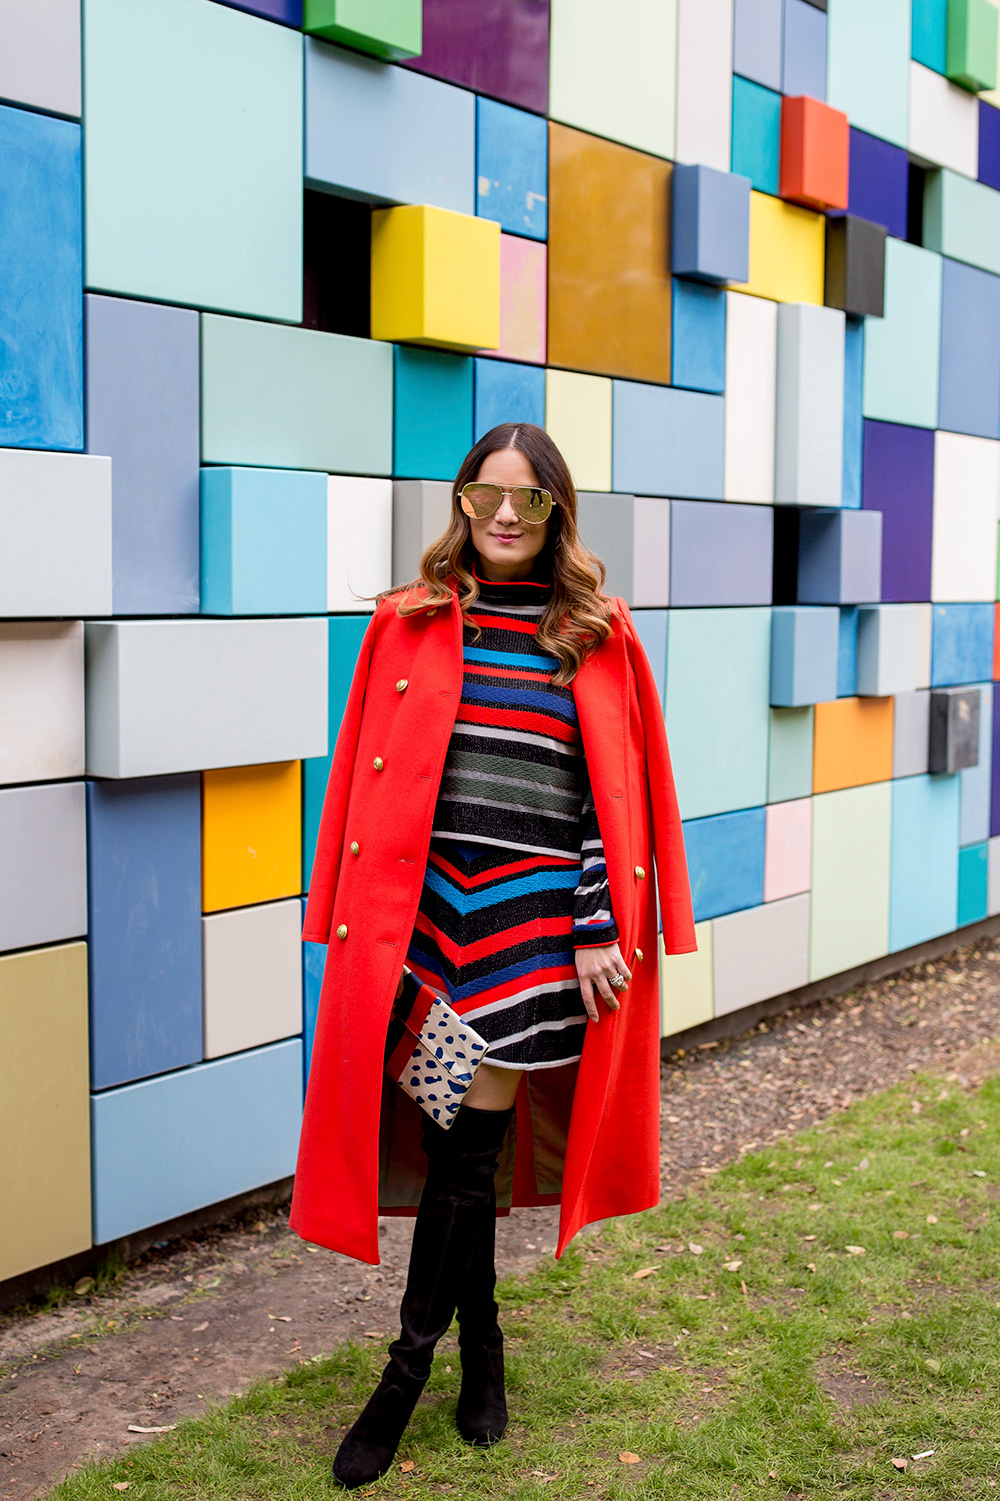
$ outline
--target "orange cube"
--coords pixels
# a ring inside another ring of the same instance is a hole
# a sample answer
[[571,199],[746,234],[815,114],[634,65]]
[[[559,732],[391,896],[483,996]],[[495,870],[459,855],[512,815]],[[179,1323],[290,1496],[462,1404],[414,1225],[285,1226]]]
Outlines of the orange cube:
[[813,793],[822,793],[891,779],[893,759],[893,698],[842,698],[816,705],[814,721],[814,760]]
[[780,197],[817,209],[846,209],[848,204],[849,144],[849,124],[847,115],[810,96],[784,97],[782,104],[780,166]]

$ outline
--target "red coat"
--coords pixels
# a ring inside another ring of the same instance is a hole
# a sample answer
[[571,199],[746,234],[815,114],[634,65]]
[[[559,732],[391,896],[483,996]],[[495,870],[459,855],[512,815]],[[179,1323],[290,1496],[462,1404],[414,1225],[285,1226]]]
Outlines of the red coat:
[[[383,1077],[383,1049],[394,995],[409,944],[422,887],[436,800],[463,683],[462,617],[454,591],[450,605],[401,617],[395,611],[400,595],[378,604],[365,634],[333,757],[304,924],[305,939],[329,944],[303,1119],[290,1223],[302,1237],[369,1263],[379,1263],[377,1214],[415,1212],[422,1181],[418,1107]],[[696,948],[683,841],[657,685],[624,600],[616,599],[612,634],[586,661],[571,683],[603,841],[621,951],[634,977],[619,1010],[588,1026],[580,1064],[525,1073],[519,1089],[515,1122],[496,1181],[499,1205],[561,1203],[557,1257],[584,1224],[654,1206],[659,1200],[659,980],[654,862],[665,951],[684,954]]]

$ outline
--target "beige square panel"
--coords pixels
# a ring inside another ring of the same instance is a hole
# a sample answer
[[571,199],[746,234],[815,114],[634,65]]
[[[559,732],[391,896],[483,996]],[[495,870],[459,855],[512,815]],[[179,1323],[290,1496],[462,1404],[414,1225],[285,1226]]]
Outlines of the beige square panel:
[[712,1019],[714,1014],[713,979],[713,921],[705,921],[696,925],[695,932],[698,948],[697,952],[683,955],[666,955],[658,939],[661,998],[661,1037],[668,1037]]
[[301,925],[301,900],[293,899],[235,909],[203,917],[204,1056],[209,1059],[245,1050],[299,1034],[302,1030]]
[[91,1206],[86,945],[81,942],[0,957],[0,1202],[3,1214],[0,1235],[0,1281],[87,1249],[91,1244]]

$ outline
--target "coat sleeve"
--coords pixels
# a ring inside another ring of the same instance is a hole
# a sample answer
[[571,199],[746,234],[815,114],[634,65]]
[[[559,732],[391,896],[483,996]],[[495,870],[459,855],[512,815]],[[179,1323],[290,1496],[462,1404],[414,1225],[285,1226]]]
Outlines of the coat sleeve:
[[643,729],[652,815],[654,852],[664,948],[667,954],[689,953],[697,950],[685,848],[660,697],[650,663],[635,628],[627,603],[620,597],[617,601],[625,625],[629,656],[634,670]]
[[339,873],[350,788],[357,752],[362,715],[379,615],[377,608],[371,618],[363,638],[336,743],[323,806],[302,933],[304,940],[322,943],[329,942],[333,905]]

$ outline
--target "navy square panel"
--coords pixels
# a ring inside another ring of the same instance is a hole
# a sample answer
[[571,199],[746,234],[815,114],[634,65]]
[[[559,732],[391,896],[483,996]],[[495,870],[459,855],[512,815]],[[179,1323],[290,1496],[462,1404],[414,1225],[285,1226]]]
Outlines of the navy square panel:
[[904,240],[907,236],[909,161],[907,151],[852,127],[850,131],[849,184],[849,212],[860,217],[884,225],[891,236]]
[[980,99],[979,104],[979,141],[978,174],[979,180],[996,189],[1000,189],[1000,110]]
[[672,204],[671,227],[672,267],[674,274],[715,282],[745,282],[749,276],[749,227],[751,178],[699,165],[675,165],[672,176]]
[[670,602],[672,607],[769,605],[772,601],[774,507],[690,500],[671,501],[670,530]]
[[865,509],[883,513],[882,578],[882,602],[917,602],[929,600],[931,579],[935,432],[898,424],[864,420],[862,503]]
[[196,774],[87,783],[88,845],[89,971],[92,1087],[97,1091],[202,1060],[201,857],[200,776]]
[[996,439],[1000,434],[1000,278],[982,270],[945,258],[942,262],[942,290],[939,416],[938,427],[948,431]]
[[301,27],[303,19],[303,0],[216,0],[221,3],[257,16],[282,23],[297,28]]

